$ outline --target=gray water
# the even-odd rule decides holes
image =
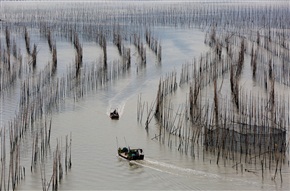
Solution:
[[[259,166],[248,164],[247,168],[258,173],[253,173],[237,170],[234,166],[236,162],[226,161],[216,165],[216,155],[203,151],[203,146],[196,144],[195,149],[195,156],[178,151],[177,145],[174,141],[171,148],[153,138],[159,134],[159,128],[154,118],[150,124],[147,132],[145,128],[145,120],[140,124],[137,120],[137,106],[138,96],[141,95],[143,101],[151,103],[155,100],[159,81],[161,77],[174,70],[179,74],[182,65],[193,60],[210,49],[204,42],[205,34],[203,30],[194,27],[188,28],[169,26],[158,26],[154,27],[155,36],[162,41],[162,64],[156,62],[156,57],[150,49],[146,46],[147,60],[146,67],[140,67],[137,51],[132,44],[126,42],[131,49],[132,59],[132,65],[129,72],[99,89],[86,92],[85,96],[77,100],[71,97],[62,101],[57,111],[52,112],[52,131],[50,147],[45,165],[47,182],[52,175],[53,153],[58,139],[61,144],[61,149],[65,149],[65,136],[72,134],[72,168],[68,170],[59,186],[59,190],[263,190],[288,190],[290,173],[289,163],[282,164],[283,183],[278,177],[275,182],[271,178],[274,174],[274,170],[265,170],[263,180]],[[17,190],[42,190],[40,169],[30,171],[32,143],[31,132],[27,132],[21,146],[21,165],[26,168],[25,179],[18,185]],[[8,131],[8,121],[12,119],[17,111],[19,99],[19,82],[13,88],[1,95],[1,129]],[[58,50],[58,68],[57,75],[60,77],[66,74],[68,68],[74,61],[74,49],[70,42],[58,36],[56,43]],[[31,33],[31,41],[38,44],[38,63],[37,70],[41,71],[50,60],[50,56],[46,40],[35,30],[35,34]],[[96,42],[88,40],[83,40],[84,66],[95,65],[102,56],[100,48]],[[128,161],[117,157],[117,147],[127,146],[143,148],[145,155],[144,161]],[[1,2],[1,9],[18,9],[21,15],[20,6],[24,14],[31,9],[47,10],[51,10],[54,6],[49,3],[38,2],[34,4],[12,3]],[[170,98],[177,102],[183,102],[188,92],[188,88],[181,88]],[[119,58],[116,47],[109,41],[108,46],[108,61],[112,62]],[[13,33],[25,58],[25,48],[22,34]],[[120,115],[120,120],[110,120],[109,113],[113,108],[118,108]],[[76,10],[88,7],[87,3],[79,3],[79,7],[72,5]],[[1,46],[4,46],[5,29],[1,29]],[[71,6],[66,6],[66,2],[57,2],[64,9]],[[244,74],[243,81],[247,82],[247,74]],[[27,64],[27,59],[24,59],[23,64]],[[43,125],[39,122],[35,127]],[[88,2],[97,7],[93,2]],[[9,17],[4,18],[9,22]],[[145,7],[151,4],[145,3]],[[289,156],[285,156],[288,162]],[[252,88],[250,84],[245,84]]]

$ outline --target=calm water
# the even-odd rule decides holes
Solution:
[[[247,165],[248,170],[257,170],[258,174],[238,171],[232,167],[235,163],[230,161],[223,161],[216,166],[216,156],[203,151],[202,145],[195,145],[195,156],[178,151],[175,141],[172,148],[152,138],[159,134],[157,122],[153,119],[147,132],[144,127],[145,120],[140,124],[137,120],[137,104],[138,96],[142,95],[142,101],[148,102],[149,106],[155,99],[160,78],[173,71],[180,73],[182,64],[190,62],[210,49],[204,42],[205,32],[194,27],[154,26],[154,36],[161,40],[162,50],[162,64],[157,63],[154,53],[146,46],[147,62],[146,67],[142,67],[138,62],[139,57],[136,49],[129,41],[125,42],[127,47],[131,47],[132,63],[130,70],[125,74],[112,81],[107,85],[96,90],[87,91],[83,98],[76,101],[73,97],[68,97],[62,101],[57,111],[52,113],[52,131],[50,147],[45,165],[46,171],[46,179],[49,180],[52,174],[53,152],[56,146],[57,140],[61,143],[61,149],[65,150],[65,136],[72,134],[72,167],[65,175],[59,186],[59,190],[262,190],[288,190],[290,174],[289,164],[285,163],[282,170],[283,176],[283,183],[277,177],[275,182],[270,179],[274,174],[274,170],[265,170],[263,180],[261,176],[260,166]],[[17,190],[42,190],[40,169],[30,171],[32,143],[31,134],[28,130],[21,145],[21,165],[26,168],[25,179],[18,185]],[[8,131],[8,121],[13,118],[18,109],[20,90],[20,85],[18,81],[12,88],[1,95],[1,129]],[[67,74],[69,66],[74,63],[75,55],[74,47],[68,40],[56,35],[56,42],[58,54],[58,65],[57,76],[61,77]],[[42,71],[51,58],[46,39],[41,36],[37,30],[30,29],[31,42],[38,44],[37,71]],[[95,41],[82,38],[84,67],[97,64],[102,57],[102,50]],[[1,2],[1,9],[19,10],[19,14],[29,14],[30,9],[38,10],[38,14],[46,14],[43,10],[51,10],[56,6],[52,3],[43,3],[39,2],[30,4]],[[127,145],[143,148],[146,160],[129,162],[118,157],[116,152],[118,147]],[[12,34],[23,54],[23,64],[27,64],[29,59],[26,54],[23,33],[15,30]],[[76,4],[71,4],[64,2],[58,2],[57,6],[61,9],[81,10],[88,9],[88,4],[98,7],[95,3],[91,2]],[[116,47],[108,41],[108,62],[111,63],[115,60],[120,60]],[[177,103],[185,100],[188,93],[188,88],[179,88],[171,99]],[[116,121],[110,120],[109,113],[112,108],[118,108],[120,115],[120,120]],[[4,47],[5,29],[2,25],[1,36],[1,46]],[[9,23],[8,10],[1,14]],[[247,81],[247,72],[243,76],[244,81],[251,88],[251,83]],[[152,5],[148,3],[140,4],[140,9]],[[104,3],[99,6],[109,7],[113,5]],[[36,128],[44,125],[40,123],[36,123]],[[18,23],[21,28],[26,23]],[[172,3],[163,3],[165,7]],[[147,113],[145,108],[143,119]],[[8,142],[5,149],[9,150]],[[163,6],[161,2],[157,6]],[[121,6],[126,7],[128,3]],[[285,161],[289,160],[287,155]],[[285,90],[287,95],[289,90]]]

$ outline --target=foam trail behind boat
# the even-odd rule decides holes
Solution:
[[[148,82],[149,78],[144,78],[144,74],[142,75],[141,71],[140,73],[141,77],[137,76],[132,76],[129,78],[122,80],[121,84],[117,87],[113,88],[112,94],[109,94],[114,96],[110,98],[108,102],[107,114],[108,116],[113,109],[118,109],[119,114],[122,115],[124,111],[125,106],[127,101],[138,94],[138,93],[142,88],[142,87],[146,86],[147,82]]]
[[[130,163],[139,165],[150,168],[155,170],[160,171],[179,176],[200,176],[209,177],[215,179],[221,178],[220,177],[220,176],[216,174],[214,174],[207,172],[200,171],[189,168],[185,168],[181,167],[171,164],[158,161],[146,158],[144,160],[136,161],[130,161]]]
[[[130,161],[131,164],[134,164],[149,168],[158,171],[170,174],[177,176],[182,176],[186,177],[195,176],[209,178],[212,180],[224,180],[234,182],[239,185],[250,184],[254,185],[259,183],[246,179],[244,179],[232,177],[225,177],[218,174],[214,174],[214,173],[197,170],[191,168],[187,168],[176,166],[176,165],[158,161],[152,159],[146,158],[143,160]],[[273,186],[271,185],[266,185],[269,186]]]
[[[125,106],[127,100],[123,100],[122,102],[119,102],[112,100],[110,102],[109,100],[109,105],[107,109],[107,115],[110,115],[110,111],[111,113],[114,109],[118,109],[117,110],[120,116],[123,114]]]
[[[135,95],[136,95],[136,92],[138,92],[140,88],[140,84],[139,86],[133,79],[129,79],[124,81],[123,82],[124,87],[121,88],[122,89],[118,91],[117,89],[113,90],[116,92],[112,98],[108,101],[107,115],[108,115],[115,109],[117,109],[119,113],[119,115],[121,115],[123,114],[126,103],[129,99]],[[118,87],[119,90],[120,87]]]

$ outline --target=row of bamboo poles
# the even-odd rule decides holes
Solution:
[[[58,82],[62,84],[67,80],[67,89],[69,86],[69,93],[72,89],[82,91],[82,88],[76,88],[84,85],[81,83],[88,81],[87,87],[93,87],[90,82],[95,84],[95,80],[100,84],[106,84],[110,81],[116,79],[121,75],[130,69],[131,63],[131,52],[130,48],[126,48],[126,44],[122,44],[122,39],[121,35],[122,31],[118,30],[114,31],[116,38],[114,42],[121,53],[121,59],[107,64],[106,36],[103,32],[96,36],[97,41],[103,51],[103,55],[102,64],[84,65],[82,59],[83,55],[82,46],[77,32],[72,33],[71,42],[75,50],[75,66],[73,67],[69,66],[67,70],[67,76],[60,76],[56,74],[57,68],[57,50],[54,34],[46,25],[42,24],[40,30],[43,35],[47,40],[48,46],[51,53],[51,61],[45,66],[44,71],[40,71],[39,75],[47,81],[42,85],[38,85],[39,87],[50,82],[50,78],[58,78],[51,80],[58,85],[56,86],[59,91],[65,91]],[[32,73],[36,69],[37,53],[36,44],[34,53],[30,53],[30,35],[28,30],[25,26],[24,31],[24,37],[25,45],[29,61],[29,65],[22,65],[22,55],[19,47],[18,49],[17,58],[15,56],[15,63],[9,64],[8,54],[5,54],[2,58],[4,63],[1,69],[1,79],[1,89],[6,89],[10,87],[17,82],[19,86],[19,82],[16,81],[31,75],[36,75]],[[137,50],[141,51],[142,59],[145,63],[146,57],[146,50],[140,41],[137,40],[137,35],[134,35]],[[25,87],[29,83],[22,80],[25,82],[21,86]],[[80,93],[74,93],[74,95],[84,95],[81,91]],[[14,67],[9,70],[10,65]],[[158,47],[161,47],[160,42]],[[67,94],[65,93],[61,93],[62,95]],[[73,29],[69,30],[73,32]],[[10,71],[8,73],[4,71]],[[88,71],[91,74],[87,74]]]
[[[230,161],[237,170],[239,166],[247,172],[257,173],[257,166],[262,167],[262,178],[266,168],[275,168],[273,179],[275,179],[279,169],[281,181],[283,180],[281,170],[283,165],[288,163],[285,153],[289,153],[289,135],[287,136],[289,129],[289,96],[276,90],[276,86],[288,88],[289,80],[289,67],[285,64],[289,62],[289,48],[285,40],[285,30],[272,32],[267,28],[256,33],[249,33],[243,29],[239,29],[235,32],[229,32],[228,28],[212,27],[205,36],[205,43],[209,45],[210,49],[205,55],[201,55],[199,59],[194,59],[193,63],[184,64],[181,69],[179,86],[189,86],[189,95],[181,105],[174,109],[175,104],[171,101],[166,92],[172,87],[174,83],[169,83],[163,86],[159,83],[156,100],[154,101],[156,118],[160,127],[159,135],[155,135],[152,139],[158,139],[164,143],[166,136],[168,147],[174,145],[179,150],[197,156],[195,147],[199,147],[197,143],[201,143],[204,149],[203,155],[209,152],[216,156],[216,164],[220,164],[220,158],[224,159],[224,166]],[[263,89],[258,91],[249,90],[241,84],[245,69],[250,66],[253,81]],[[142,120],[144,104],[138,97],[137,108],[137,121]],[[244,167],[253,163],[256,170],[250,171]],[[218,27],[218,22],[213,24]],[[230,95],[227,95],[228,90],[230,90]],[[263,38],[259,34],[263,32]],[[144,124],[147,130],[147,123]]]
[[[161,44],[158,40],[153,37],[151,30],[147,29],[146,28],[145,37],[146,43],[148,44],[149,48],[153,51],[157,58],[157,60],[160,64],[161,60],[161,53],[162,55],[161,51],[162,47],[161,49]]]
[[[52,174],[50,179],[48,181],[46,178],[46,169],[44,161],[43,160],[40,164],[41,175],[42,185],[42,190],[45,191],[49,190],[50,186],[51,186],[53,191],[59,190],[58,189],[59,185],[63,177],[63,175],[65,169],[65,171],[66,175],[68,171],[72,167],[71,156],[72,136],[72,134],[70,134],[70,143],[68,140],[68,135],[66,135],[65,149],[64,154],[65,154],[64,163],[64,169],[63,168],[62,158],[63,154],[61,146],[60,147],[61,144],[58,139],[57,144],[55,150],[53,153],[53,157]]]
[[[97,89],[100,86],[106,85],[109,82],[116,79],[130,68],[131,60],[131,51],[122,44],[121,31],[117,32],[117,48],[122,47],[121,52],[121,62],[107,63],[106,39],[105,35],[99,35],[97,41],[103,50],[103,59],[101,64],[84,65],[82,59],[82,46],[77,32],[72,34],[71,42],[75,50],[75,63],[68,67],[65,75],[58,77],[57,70],[57,51],[54,33],[45,25],[42,25],[41,32],[46,39],[51,55],[51,60],[42,70],[37,68],[37,47],[35,44],[32,52],[30,46],[30,36],[29,31],[25,26],[24,31],[24,39],[27,56],[29,60],[27,64],[23,64],[21,49],[15,44],[13,49],[18,51],[13,53],[13,64],[10,60],[10,32],[6,32],[6,49],[4,48],[4,55],[1,54],[1,85],[1,93],[7,91],[15,86],[20,88],[19,105],[15,120],[17,124],[13,127],[19,131],[19,136],[14,140],[22,139],[30,131],[32,131],[31,170],[32,173],[39,168],[42,169],[41,174],[42,176],[43,190],[48,190],[52,183],[52,190],[57,190],[58,183],[62,176],[62,166],[60,158],[61,152],[58,146],[55,152],[53,174],[50,182],[48,184],[45,179],[45,165],[47,158],[47,153],[50,148],[51,122],[43,121],[46,117],[51,115],[53,112],[58,111],[65,99],[70,98],[76,100],[82,97],[87,93]],[[5,189],[11,185],[13,186],[13,190],[15,190],[20,178],[25,174],[25,168],[19,165],[20,161],[19,146],[17,146],[17,153],[11,156],[11,164],[8,171],[16,171],[22,174],[9,175],[7,179],[4,169],[1,178],[1,188]],[[67,146],[66,150],[65,165],[66,170],[71,167],[71,158],[67,156],[69,147],[71,156],[71,146]],[[5,138],[2,138],[2,128],[1,130],[1,140],[3,139],[1,146],[2,156],[6,156],[5,142]],[[7,163],[3,162],[1,167],[7,170]],[[6,31],[13,30],[7,27]],[[19,143],[16,140],[13,144]],[[4,127],[3,132],[6,132]],[[14,169],[15,165],[18,168]],[[11,178],[12,183],[9,183]]]
[[[60,102],[70,95],[74,95],[74,98],[82,97],[85,91],[91,88],[93,83],[98,82],[101,77],[100,83],[107,83],[108,75],[104,80],[104,71],[92,66],[93,70],[87,67],[91,66],[84,67],[81,72],[80,67],[81,69],[82,60],[80,55],[82,55],[81,48],[77,35],[76,34],[73,42],[76,50],[76,67],[69,68],[67,76],[60,78],[55,78],[54,76],[57,65],[56,50],[51,44],[51,36],[47,35],[49,48],[52,46],[52,65],[49,63],[39,74],[32,77],[28,77],[21,82],[20,102],[19,103],[20,107],[19,114],[22,118],[18,119],[23,123],[23,127],[18,127],[22,134],[27,130],[29,126],[33,129],[36,123],[43,118],[43,116],[49,115],[54,110],[58,108]],[[51,121],[50,123],[49,134],[47,131],[47,127],[45,124],[45,130],[41,129],[39,133],[37,129],[33,137],[31,167],[31,171],[38,166],[37,163],[40,158],[42,162],[46,156],[47,148],[49,144],[50,136],[51,128]],[[112,68],[112,70],[107,69],[108,74],[111,75],[110,79],[114,78],[116,72],[123,71],[123,69],[119,70],[119,63],[117,68]],[[55,173],[53,173],[53,190],[57,190],[57,179]],[[15,189],[15,182],[13,177],[13,189]],[[125,53],[130,55],[130,50]],[[71,157],[70,159],[69,166],[71,166]],[[43,187],[44,191],[49,188]],[[2,180],[5,180],[5,173],[4,175]],[[126,63],[130,62],[127,58]],[[3,163],[3,167],[5,167],[5,163]],[[3,188],[6,188],[5,183]],[[34,69],[35,65],[31,67]],[[38,148],[40,143],[40,149]],[[55,152],[59,154],[59,151]],[[8,184],[9,186],[9,179]]]
[[[143,65],[147,64],[146,63],[146,48],[144,46],[144,44],[143,44],[141,35],[138,35],[136,32],[133,37],[133,43],[135,46],[140,57],[140,63]]]
[[[23,139],[26,139],[32,131],[32,144],[31,173],[37,166],[39,160],[43,162],[48,158],[47,153],[50,148],[51,120],[48,128],[46,119],[43,129],[41,123],[44,117],[45,116],[49,116],[54,110],[58,108],[58,104],[63,98],[64,93],[59,88],[59,84],[64,84],[53,77],[56,67],[56,48],[52,46],[52,60],[53,66],[49,63],[45,68],[36,75],[34,75],[36,71],[35,69],[37,60],[36,57],[36,47],[30,54],[29,35],[25,27],[25,41],[27,54],[30,60],[25,67],[22,63],[22,58],[20,48],[15,54],[14,50],[12,62],[10,62],[10,59],[6,59],[10,52],[9,38],[10,34],[9,32],[6,33],[7,47],[7,54],[3,57],[1,57],[1,82],[1,92],[3,97],[6,96],[5,92],[14,87],[20,87],[18,106],[18,110],[14,118],[8,122],[8,126],[1,126],[1,132],[0,136],[1,142],[1,178],[0,190],[11,190],[9,189],[16,190],[17,186],[25,177],[25,167],[21,165],[21,153],[22,147],[25,147]],[[10,162],[6,163],[6,134],[8,134],[10,138]],[[68,152],[69,145],[66,149],[66,169],[68,163],[71,168],[71,148],[69,154]],[[17,45],[15,43],[14,48],[12,49],[17,50]],[[6,32],[10,29],[6,28]],[[47,43],[51,43],[49,39]],[[31,70],[33,75],[30,74]]]
[[[45,10],[46,17],[40,14],[34,14],[24,9],[20,12],[16,9],[8,7],[3,15],[3,20],[9,18],[15,22],[35,28],[41,25],[43,21],[50,22],[57,31],[70,30],[74,24],[81,30],[91,38],[91,34],[99,34],[95,31],[101,28],[112,27],[116,22],[121,26],[125,24],[124,29],[129,24],[132,26],[158,26],[193,27],[208,28],[212,23],[230,30],[238,29],[242,32],[252,32],[246,29],[267,28],[270,26],[281,29],[285,29],[288,23],[287,20],[289,13],[286,8],[286,0],[276,4],[268,2],[259,7],[259,1],[252,4],[241,3],[237,4],[233,3],[225,4],[222,6],[217,2],[206,3],[196,2],[185,2],[178,4],[166,4],[166,6],[158,3],[147,4],[141,3],[142,7],[138,4],[123,4],[117,5],[113,3],[102,3],[98,4],[90,3],[85,4],[83,3],[67,5],[67,9],[56,5],[51,8]],[[81,6],[84,8],[77,11],[76,6]],[[58,32],[63,35],[68,35],[68,32]],[[109,10],[115,8],[113,13]],[[96,12],[99,16],[96,17]]]

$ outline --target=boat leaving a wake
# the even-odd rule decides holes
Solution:
[[[118,154],[119,156],[128,160],[143,160],[144,158],[144,156],[143,149],[138,148],[136,149],[131,149],[129,146],[128,148],[126,147],[121,148],[123,149],[119,148],[118,150]]]
[[[118,120],[119,118],[119,114],[116,108],[113,112],[110,112],[110,117],[111,119],[115,119]]]

